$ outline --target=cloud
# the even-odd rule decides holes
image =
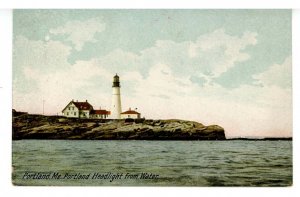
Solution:
[[[71,47],[67,46],[60,42],[51,40],[46,42],[47,41],[42,41],[30,40],[23,36],[16,36],[14,43],[14,52],[13,50],[14,58],[14,64],[17,65],[17,68],[23,68],[28,66],[38,68],[36,69],[41,69],[46,72],[51,71],[58,69],[65,69],[69,64],[66,57],[70,55],[71,51]]]
[[[195,43],[191,43],[189,50],[190,57],[195,58],[199,58],[199,60],[205,64],[201,66],[206,69],[215,77],[217,77],[228,70],[229,68],[234,67],[236,62],[240,62],[248,60],[250,58],[249,54],[242,51],[248,46],[255,45],[257,42],[256,38],[257,34],[253,32],[245,32],[241,37],[228,35],[223,29],[218,29],[210,34],[206,34],[199,37]]]
[[[115,49],[109,53],[104,56],[100,57],[94,58],[95,61],[97,61],[98,65],[109,70],[114,73],[119,73],[124,71],[128,71],[141,70],[139,69],[145,65],[142,63],[141,59],[137,54],[121,50],[122,49]]]
[[[282,64],[275,64],[269,67],[268,68],[267,70],[263,72],[253,76],[253,78],[258,80],[257,83],[258,85],[267,86],[278,86],[284,88],[291,88],[292,86],[292,57],[290,56],[286,58]]]
[[[203,64],[198,67],[207,69],[208,73],[215,77],[219,76],[230,68],[234,66],[236,62],[240,62],[248,60],[251,56],[243,51],[247,46],[256,45],[257,41],[256,38],[257,34],[254,32],[244,32],[241,37],[228,35],[223,29],[218,29],[211,33],[202,35],[198,37],[196,41],[191,43],[189,47],[189,56],[194,59],[196,59]]]
[[[224,46],[226,47],[226,53],[229,54],[238,54],[239,50],[243,49],[249,45],[255,45],[257,42],[256,38],[257,34],[253,32],[247,32],[249,31],[244,32],[242,36],[241,37],[235,36],[233,36],[226,34],[224,29],[218,29],[213,32],[199,36],[195,43],[192,44],[190,49],[193,49],[193,57],[197,55],[196,51],[198,50],[196,49],[200,49],[203,51],[207,51],[213,48]]]
[[[105,25],[100,18],[92,18],[84,21],[75,20],[67,22],[65,25],[54,28],[49,30],[49,33],[53,35],[63,35],[67,36],[66,40],[72,42],[75,46],[75,50],[80,51],[85,43],[88,42],[96,42],[96,40],[94,37],[95,34],[101,32],[105,30]]]
[[[13,83],[14,91],[24,94],[33,91],[38,88],[39,82],[33,79],[33,73],[40,72],[45,74],[55,72],[59,72],[66,69],[70,66],[68,62],[66,57],[70,55],[71,51],[71,47],[67,46],[60,42],[51,40],[47,41],[31,40],[23,36],[16,36],[14,40],[13,59]]]
[[[201,35],[194,41],[175,42],[170,40],[160,40],[156,41],[155,45],[140,52],[139,58],[142,65],[150,68],[150,67],[158,63],[170,65],[176,75],[184,75],[189,76],[192,72],[194,76],[200,78],[208,83],[214,78],[218,77],[229,69],[235,66],[237,62],[241,62],[249,60],[251,58],[249,54],[244,51],[249,46],[256,45],[257,41],[256,38],[257,34],[254,32],[244,32],[242,36],[234,36],[227,34],[223,29],[219,29],[212,32]]]

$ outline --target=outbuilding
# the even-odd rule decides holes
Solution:
[[[129,110],[121,113],[121,119],[131,118],[133,119],[137,119],[141,118],[141,114],[134,110],[133,109],[132,111],[130,107]]]

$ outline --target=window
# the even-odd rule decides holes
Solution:
[[[67,108],[70,110],[70,107]]]
[[[130,118],[130,115],[128,115],[128,118]]]
[[[76,116],[76,112],[74,112],[75,117]]]
[[[69,114],[69,112],[67,112],[67,117]]]

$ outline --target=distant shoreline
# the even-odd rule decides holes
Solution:
[[[229,138],[225,140],[233,141],[238,140],[253,141],[291,141],[294,139],[291,137],[268,137],[264,138]]]
[[[179,139],[143,139],[143,141],[293,141],[292,137],[290,138],[243,138],[225,139],[219,139],[213,140],[205,139],[197,140]],[[97,139],[49,139],[31,138],[27,138],[25,139],[13,139],[13,141],[24,140],[60,140],[79,141],[86,141],[84,140],[93,141],[139,141],[141,140],[127,139],[105,139],[101,140]]]

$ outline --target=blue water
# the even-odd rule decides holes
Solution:
[[[40,140],[22,140],[13,142],[13,154],[12,163],[13,167],[12,180],[15,185],[77,185],[102,186],[111,185],[134,186],[288,186],[292,185],[292,141],[100,141]],[[49,178],[35,179],[25,174],[49,174]],[[152,179],[141,179],[141,173],[153,174]],[[119,175],[119,179],[111,180],[109,175]],[[92,179],[95,174],[102,174],[102,178]],[[52,174],[61,175],[59,179]]]

